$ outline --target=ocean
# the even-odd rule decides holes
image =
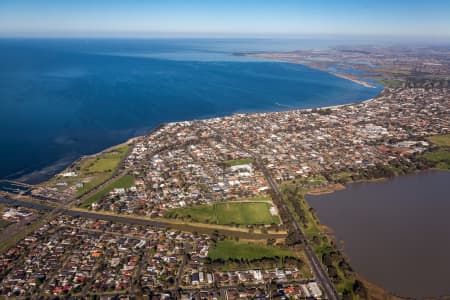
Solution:
[[[233,113],[273,111],[334,105],[362,101],[377,95],[382,88],[370,89],[341,78],[300,65],[262,60],[232,55],[237,52],[280,51],[327,47],[337,42],[312,40],[218,39],[135,39],[0,39],[0,131],[1,135],[0,160],[0,178],[17,180],[34,183],[46,180],[81,156],[94,153],[138,135],[145,134],[160,123],[229,115]]]

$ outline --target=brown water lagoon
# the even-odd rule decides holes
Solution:
[[[418,174],[398,177],[382,182],[348,184],[347,189],[324,195],[306,197],[307,201],[316,211],[322,223],[332,228],[338,241],[344,241],[344,251],[354,269],[365,278],[400,296],[418,298],[433,296],[450,295],[450,171],[431,171]]]

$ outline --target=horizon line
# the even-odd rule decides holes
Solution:
[[[233,33],[179,32],[150,32],[146,33],[140,32],[105,32],[92,34],[84,32],[75,33],[71,32],[70,34],[61,32],[49,33],[33,33],[29,32],[17,33],[10,33],[0,32],[0,39],[275,39],[334,39],[339,40],[343,39],[352,40],[368,40],[373,39],[376,41],[386,41],[393,42],[398,39],[398,43],[406,41],[413,42],[424,42],[436,44],[446,43],[450,42],[450,35],[429,35],[425,36],[421,35],[396,35],[374,34],[361,35],[359,34],[331,34],[327,33],[321,34],[309,34],[305,33],[301,34],[283,33],[276,34],[272,33]],[[444,39],[438,41],[435,38]]]

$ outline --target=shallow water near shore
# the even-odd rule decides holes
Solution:
[[[316,211],[321,222],[332,229],[337,240],[344,241],[344,251],[354,269],[365,278],[399,296],[417,298],[450,295],[450,219],[448,215],[450,208],[450,171],[430,171],[417,174],[402,176],[380,182],[357,183],[349,184],[346,189],[319,196],[306,196],[307,201]]]
[[[179,121],[227,115],[237,112],[258,112],[333,105],[359,101],[374,97],[382,88],[372,89],[363,87],[350,81],[299,65],[259,60],[232,55],[236,52],[255,51],[286,51],[304,48],[322,47],[331,41],[283,40],[143,40],[47,39],[0,39],[0,132],[2,140],[0,151],[0,178],[14,178],[29,182],[36,182],[49,178],[82,155],[94,153],[138,135],[144,134],[162,122]]]

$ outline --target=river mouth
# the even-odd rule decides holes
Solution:
[[[366,279],[375,283],[392,293],[403,297],[422,298],[450,295],[450,219],[448,215],[450,208],[450,171],[430,171],[417,174],[397,177],[383,182],[359,183],[349,184],[346,189],[329,194],[314,196],[309,195],[305,198],[315,210],[322,223],[332,229],[337,240],[343,241],[344,251],[354,269]]]

